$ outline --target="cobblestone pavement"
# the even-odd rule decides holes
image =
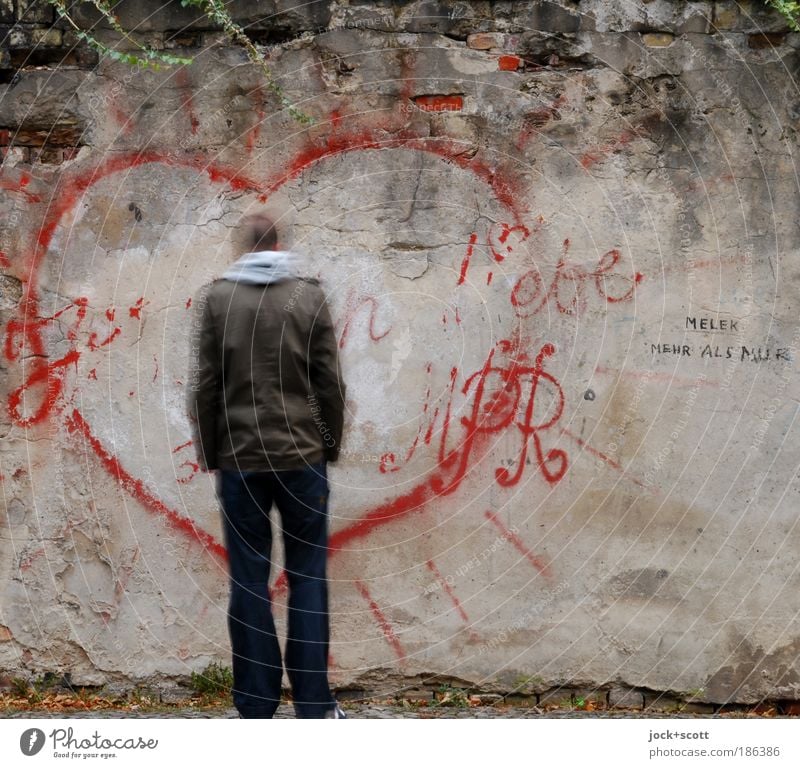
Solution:
[[[620,710],[606,710],[590,712],[577,710],[553,710],[545,711],[537,707],[524,708],[520,707],[500,708],[487,706],[464,708],[429,708],[409,709],[404,707],[369,704],[347,704],[344,709],[350,719],[443,719],[447,718],[470,719],[528,719],[541,718],[574,719],[689,718],[710,717],[706,715]],[[5,718],[41,718],[52,719],[56,718],[83,719],[93,718],[112,719],[125,718],[190,719],[238,719],[238,714],[234,708],[203,709],[188,707],[163,712],[119,710],[99,710],[88,712],[54,712],[33,710],[0,715]],[[289,719],[295,717],[290,705],[282,705],[275,716],[280,719]]]

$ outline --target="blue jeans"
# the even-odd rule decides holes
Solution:
[[[328,486],[325,461],[296,470],[254,472],[219,469],[218,492],[222,505],[225,541],[229,555],[230,589],[228,624],[233,654],[234,704],[243,718],[271,718],[279,705],[283,664],[272,614],[269,588],[272,540],[269,512],[274,501],[281,516],[289,590],[288,623],[285,664],[292,690],[296,716],[306,718],[322,718],[334,705],[327,674],[329,637],[328,596],[326,575]]]

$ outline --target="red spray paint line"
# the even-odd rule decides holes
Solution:
[[[269,184],[265,192],[267,196],[315,162],[342,153],[354,151],[394,149],[409,149],[430,153],[465,170],[470,170],[491,188],[497,200],[512,213],[516,221],[520,221],[522,216],[517,189],[520,185],[497,168],[479,159],[479,155],[469,156],[467,143],[442,137],[421,137],[410,135],[387,136],[385,131],[365,129],[359,132],[341,133],[328,136],[325,140],[311,141],[295,155],[284,173]]]
[[[608,465],[622,474],[637,485],[641,487],[646,488],[645,484],[640,481],[626,472],[624,468],[616,461],[594,448],[576,435],[564,428],[561,428],[561,433],[573,440],[585,451],[598,458]]]
[[[544,576],[550,576],[549,566],[527,548],[518,536],[509,530],[492,511],[488,510],[485,513],[485,517],[493,523],[501,532],[529,562],[538,572]]]
[[[66,425],[70,433],[80,435],[91,447],[109,474],[116,478],[122,488],[146,508],[163,516],[172,527],[192,538],[223,560],[227,559],[226,549],[208,533],[195,525],[193,521],[170,508],[148,490],[142,481],[135,478],[123,468],[119,460],[108,452],[97,437],[93,434],[89,425],[78,410],[74,409],[66,419]]]
[[[391,646],[399,660],[405,660],[405,653],[390,624],[382,611],[370,594],[365,584],[357,578],[354,583],[361,596],[366,600],[375,619],[381,629],[388,644]]]
[[[620,150],[638,136],[637,132],[633,130],[625,130],[609,143],[597,146],[590,150],[584,153],[580,161],[583,168],[588,170],[595,165],[603,161],[612,154]]]
[[[465,623],[469,623],[469,619],[460,601],[449,584],[444,578],[432,560],[428,560],[426,564],[429,569],[433,573],[444,590],[450,598],[454,606]]]
[[[357,521],[333,534],[329,540],[329,550],[334,553],[343,549],[346,544],[369,535],[375,529],[390,522],[413,513],[422,511],[428,503],[437,496],[430,484],[430,480],[426,480],[407,493],[376,507]]]
[[[380,334],[375,328],[375,324],[378,307],[378,301],[373,297],[366,297],[353,307],[348,310],[341,322],[342,326],[339,341],[339,348],[344,348],[351,325],[356,316],[363,306],[370,306],[368,325],[370,340],[377,342],[384,338],[391,331],[391,325]]]
[[[19,192],[23,194],[29,203],[36,203],[41,202],[42,198],[38,195],[30,192],[25,189],[28,185],[31,179],[27,175],[23,174],[17,182],[10,179],[0,177],[0,190]]]
[[[264,107],[264,96],[262,90],[257,86],[251,91],[251,98],[256,118],[254,125],[248,131],[245,140],[245,147],[248,153],[252,152],[256,145],[260,134],[262,122],[264,121],[266,114]]]
[[[199,120],[195,113],[193,102],[193,94],[192,87],[187,70],[181,67],[176,76],[176,80],[182,92],[182,98],[181,103],[189,118],[192,135],[196,134],[200,124]]]
[[[134,126],[133,116],[129,116],[116,104],[112,104],[110,110],[111,115],[115,121],[120,127],[122,134],[127,136],[133,132]]]
[[[594,369],[596,374],[617,377],[623,377],[646,381],[655,384],[662,384],[666,383],[678,387],[695,387],[700,386],[715,389],[720,389],[720,383],[712,380],[702,379],[693,379],[686,377],[675,376],[670,373],[658,372],[651,370],[612,369],[604,366],[598,366]]]
[[[56,229],[64,215],[79,204],[83,196],[99,181],[117,173],[128,172],[135,168],[150,164],[160,164],[170,167],[187,167],[206,173],[212,182],[228,184],[234,191],[261,191],[262,184],[244,176],[236,169],[210,165],[200,156],[178,157],[155,151],[141,151],[107,157],[96,166],[73,175],[62,174],[52,192],[51,202],[46,216],[39,230],[33,253],[24,268],[30,279],[25,285],[22,305],[24,322],[33,323],[38,316],[36,278],[40,264],[46,254]],[[4,182],[0,178],[0,189]]]
[[[456,285],[460,285],[465,282],[471,258],[474,252],[474,247],[477,241],[477,233],[472,233],[470,236],[465,256],[462,262],[459,278]]]

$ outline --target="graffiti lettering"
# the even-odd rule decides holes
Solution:
[[[591,280],[599,297],[609,303],[617,303],[627,301],[633,297],[637,283],[643,279],[643,275],[637,272],[632,279],[621,273],[614,271],[621,259],[621,253],[614,249],[603,254],[594,270],[590,272],[580,266],[568,264],[566,257],[571,243],[565,239],[562,257],[556,266],[555,273],[548,288],[544,289],[544,279],[538,267],[525,272],[518,280],[511,291],[511,302],[518,317],[523,318],[535,315],[549,303],[553,303],[560,313],[570,315],[580,315],[587,307],[587,286]],[[610,292],[609,285],[613,284],[623,283],[621,292],[616,294]]]

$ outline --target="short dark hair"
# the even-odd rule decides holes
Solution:
[[[274,221],[264,214],[254,214],[249,216],[244,220],[248,230],[248,240],[249,246],[253,251],[266,250],[275,250],[278,242],[278,235]]]

